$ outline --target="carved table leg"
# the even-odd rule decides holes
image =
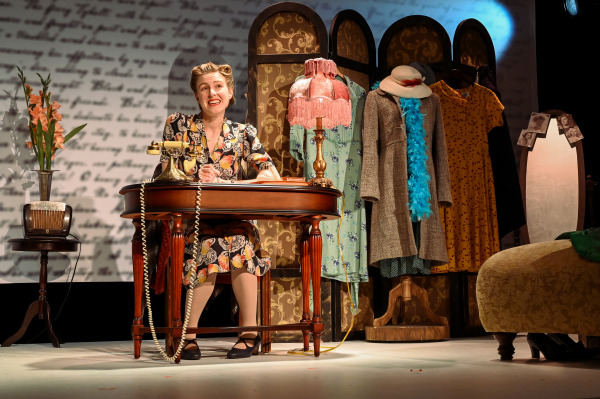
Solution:
[[[181,312],[181,293],[184,255],[184,232],[182,226],[182,214],[172,214],[173,228],[171,234],[171,263],[170,268],[168,302],[169,306],[168,313],[168,327],[172,327],[166,335],[167,343],[166,341],[167,351],[171,357],[174,354],[181,339],[181,330],[178,328],[182,327]],[[180,359],[180,354],[174,362],[179,363]]]
[[[133,273],[134,297],[134,317],[132,327],[132,336],[134,344],[134,358],[136,359],[140,358],[141,352],[142,334],[140,330],[143,326],[142,311],[142,298],[144,275],[144,265],[142,241],[141,227],[141,223],[139,219],[135,219],[133,223],[135,227],[135,231],[132,240]]]
[[[493,334],[495,338],[499,344],[498,349],[498,354],[500,354],[501,360],[512,360],[515,349],[513,345],[514,340],[517,334],[515,333],[498,332]]]
[[[302,281],[303,303],[302,319],[300,320],[304,323],[310,323],[310,293],[311,265],[309,242],[309,238],[310,224],[305,223],[301,223],[302,234],[301,237],[301,252],[300,257]],[[308,330],[303,330],[303,347],[304,351],[309,351],[309,342],[310,338]]]
[[[312,330],[314,350],[315,357],[319,357],[320,353],[320,345],[321,333],[323,332],[324,328],[321,318],[321,271],[322,249],[322,238],[319,226],[321,217],[313,217],[312,221],[312,225],[309,242],[309,248],[311,256],[310,267],[311,265],[313,295],[313,307]]]

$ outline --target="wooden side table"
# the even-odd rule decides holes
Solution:
[[[46,321],[48,335],[54,347],[60,347],[60,344],[52,328],[50,316],[50,307],[46,297],[47,275],[48,252],[72,252],[77,250],[81,241],[74,239],[38,237],[31,238],[13,239],[8,240],[13,251],[24,251],[41,252],[39,286],[39,298],[30,304],[20,328],[17,332],[3,342],[1,347],[8,347],[21,338],[24,334],[33,318],[37,315],[39,319]]]

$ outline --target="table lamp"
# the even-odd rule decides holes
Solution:
[[[307,130],[314,129],[317,152],[313,166],[317,177],[310,179],[309,184],[314,186],[331,187],[333,184],[331,180],[324,177],[326,166],[322,151],[323,134],[324,128],[329,129],[339,125],[350,126],[352,119],[352,111],[349,90],[343,82],[335,79],[337,72],[337,67],[334,61],[321,58],[305,60],[305,76],[297,80],[290,89],[288,108],[288,118],[290,125],[301,125]]]

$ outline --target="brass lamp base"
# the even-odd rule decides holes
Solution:
[[[311,186],[331,187],[333,186],[333,182],[329,179],[320,177],[316,177],[309,180],[308,184]]]
[[[315,171],[316,176],[309,181],[309,185],[314,186],[329,187],[333,187],[333,183],[329,178],[324,177],[324,173],[326,169],[326,162],[323,157],[322,144],[324,137],[324,131],[322,128],[322,117],[317,117],[317,125],[314,130],[315,136],[316,149],[317,151],[315,160],[313,163],[313,167]]]

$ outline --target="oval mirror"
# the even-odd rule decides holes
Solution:
[[[550,110],[542,113],[549,114],[550,118],[547,131],[545,135],[538,134],[532,148],[523,147],[521,156],[520,169],[520,180],[526,217],[526,224],[521,230],[521,244],[549,241],[553,240],[563,232],[579,230],[583,229],[585,210],[585,173],[583,151],[581,141],[570,143],[566,136],[559,128],[557,119],[566,113],[559,110]]]

